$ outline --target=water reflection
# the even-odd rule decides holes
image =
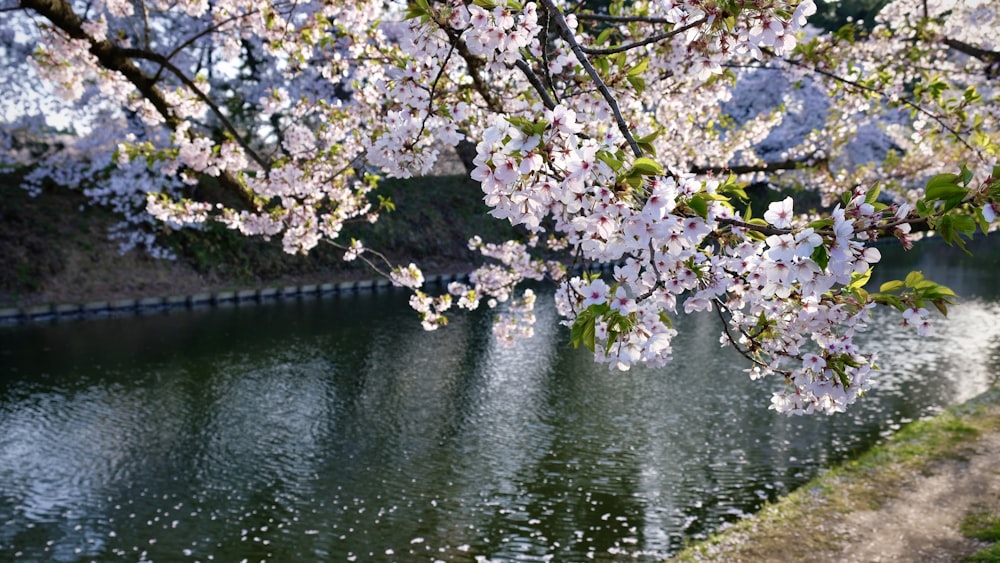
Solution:
[[[789,419],[766,410],[770,385],[748,381],[741,358],[718,346],[718,327],[711,315],[680,318],[676,361],[665,369],[610,372],[571,348],[547,301],[540,300],[538,335],[510,350],[491,341],[487,315],[456,317],[446,331],[425,334],[405,307],[403,294],[362,295],[262,306],[2,328],[0,338],[0,552],[24,560],[380,560],[584,560],[657,559],[795,487],[824,467],[871,444],[899,425],[975,395],[994,383],[1000,370],[1000,299],[992,261],[982,270],[952,262],[956,254],[940,246],[928,254],[885,257],[900,264],[883,275],[897,278],[913,267],[969,296],[928,340],[915,341],[894,316],[876,316],[868,337],[883,357],[875,390],[845,416]]]

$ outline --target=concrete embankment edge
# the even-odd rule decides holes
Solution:
[[[0,325],[16,323],[114,315],[136,314],[171,309],[237,304],[241,306],[278,300],[309,298],[326,295],[398,290],[388,279],[381,278],[372,280],[348,281],[224,291],[132,299],[105,300],[76,304],[46,304],[23,307],[0,308]],[[454,281],[465,282],[469,281],[469,273],[432,275],[425,278],[424,285],[442,287]],[[614,265],[600,265],[599,270],[609,271]],[[578,274],[582,269],[578,267],[573,270]]]
[[[178,308],[191,308],[234,304],[245,305],[264,303],[271,301],[318,297],[325,295],[397,290],[388,279],[351,281],[269,287],[254,289],[231,290],[159,297],[97,301],[79,304],[49,304],[20,307],[0,308],[0,324],[4,324],[109,315],[132,314]],[[429,276],[424,280],[426,286],[444,286],[453,281],[468,281],[469,274],[444,274]]]

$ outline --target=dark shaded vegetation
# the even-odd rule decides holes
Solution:
[[[6,177],[0,184],[0,291],[10,293],[28,293],[39,289],[43,280],[60,272],[64,268],[65,256],[64,247],[58,243],[60,239],[76,239],[91,213],[78,211],[84,200],[82,195],[67,191],[59,197],[31,198],[27,192],[16,187],[19,177]]]
[[[453,266],[457,262],[475,263],[476,255],[467,249],[467,240],[477,232],[486,240],[497,241],[516,236],[509,224],[488,217],[478,184],[467,178],[452,176],[383,181],[377,194],[392,201],[397,208],[391,212],[384,212],[376,224],[358,223],[346,227],[337,242],[345,246],[354,238],[361,240],[368,247],[383,253],[394,263],[415,261],[429,271]],[[200,272],[225,276],[248,282],[278,277],[283,275],[358,270],[361,265],[343,262],[341,250],[322,242],[307,255],[291,255],[283,251],[280,236],[270,240],[246,237],[219,224],[212,224],[203,230],[185,230],[167,234],[163,239],[166,245]]]
[[[109,268],[124,269],[156,261],[136,249],[110,267],[105,255],[117,253],[117,243],[107,240],[108,229],[118,221],[109,210],[86,205],[86,198],[78,191],[49,185],[37,198],[20,189],[17,174],[0,175],[0,293],[7,302],[18,302],[44,288],[69,267],[83,270],[84,277],[110,277]],[[358,224],[347,227],[338,242],[347,245],[353,237],[360,239],[369,247],[381,251],[395,263],[417,262],[427,274],[468,270],[482,259],[467,248],[467,240],[478,233],[487,241],[501,241],[518,235],[508,223],[489,218],[478,184],[462,176],[385,181],[376,192],[396,203],[396,211],[383,213],[377,224]],[[161,243],[177,255],[178,262],[217,284],[237,287],[264,284],[281,278],[296,277],[357,279],[375,277],[369,268],[360,262],[344,263],[341,250],[323,242],[307,255],[291,255],[283,252],[280,237],[270,240],[246,237],[215,223],[201,230],[186,229],[172,232],[164,227],[158,234]],[[114,273],[118,278],[128,279],[128,271]]]
[[[864,29],[869,30],[873,28],[875,16],[891,0],[841,0],[837,1],[823,0],[815,0],[818,12],[809,18],[810,24],[828,31],[836,31],[847,23],[855,24]]]

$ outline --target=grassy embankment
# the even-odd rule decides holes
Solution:
[[[764,507],[759,513],[701,542],[693,544],[676,556],[675,561],[795,561],[816,560],[818,554],[837,554],[851,538],[825,532],[838,529],[836,522],[857,511],[878,511],[900,495],[917,477],[931,474],[940,463],[957,460],[966,461],[973,455],[976,442],[984,435],[1000,433],[1000,389],[994,389],[964,404],[952,408],[938,416],[909,424],[887,441],[854,459],[829,470],[778,501]],[[960,532],[965,537],[994,543],[966,560],[1000,562],[1000,516],[997,500],[984,494],[982,502],[972,506],[960,524]]]
[[[55,186],[33,199],[16,185],[15,176],[0,176],[0,307],[52,301],[80,302],[100,298],[158,296],[183,291],[246,288],[273,284],[371,278],[375,276],[363,263],[343,263],[340,252],[324,243],[305,256],[285,254],[279,241],[244,237],[217,224],[203,231],[162,232],[160,240],[179,257],[175,263],[152,259],[135,250],[119,257],[116,243],[107,239],[108,228],[118,220],[106,209],[86,206],[83,194]],[[467,178],[454,176],[383,182],[378,191],[396,204],[396,211],[384,214],[378,223],[347,226],[341,239],[346,243],[354,235],[368,246],[383,252],[395,262],[417,261],[427,273],[447,273],[468,269],[480,259],[465,246],[470,235],[479,234],[487,241],[502,241],[515,234],[510,225],[488,217],[479,186]]]

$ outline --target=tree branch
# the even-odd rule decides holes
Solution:
[[[953,49],[967,55],[986,63],[986,74],[988,78],[996,78],[1000,70],[1000,52],[983,49],[969,44],[953,38],[948,37],[943,39],[944,44]]]
[[[561,35],[567,42],[583,67],[590,77],[594,81],[605,100],[609,104],[619,129],[628,143],[635,157],[639,158],[643,155],[642,151],[632,134],[622,115],[616,100],[587,57],[579,43],[575,39],[573,31],[569,27],[563,14],[552,0],[541,0],[553,19]]]
[[[90,43],[90,51],[105,69],[121,73],[160,114],[171,131],[175,131],[182,122],[173,112],[171,106],[157,86],[155,81],[146,76],[125,54],[123,49],[117,47],[108,40],[96,41],[85,32],[82,27],[83,20],[66,0],[19,0],[20,5],[24,8],[33,10],[47,19],[59,29],[73,39],[84,40]],[[219,177],[220,184],[238,196],[244,203],[253,208],[257,207],[253,195],[230,172],[223,172]]]
[[[165,57],[159,54],[137,49],[117,49],[125,56],[132,58],[149,60],[158,64],[170,71],[190,90],[209,107],[234,139],[244,150],[266,173],[270,168],[269,164],[265,161],[245,142],[240,134],[214,101],[198,87],[199,86]]]
[[[543,103],[547,109],[551,110],[555,108],[557,104],[552,98],[543,84],[527,62],[522,59],[516,59],[515,66],[522,71],[528,80],[541,97]]]
[[[670,25],[676,23],[663,18],[640,16],[614,16],[606,14],[588,13],[577,13],[575,17],[579,20],[587,20],[608,22],[621,23],[646,23],[662,25]]]

